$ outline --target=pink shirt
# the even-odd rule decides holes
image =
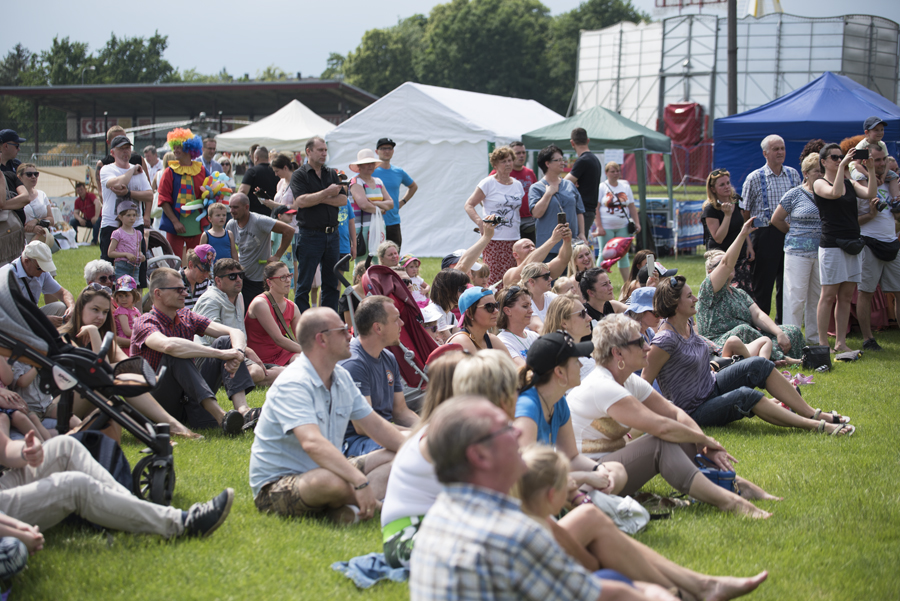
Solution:
[[[113,318],[115,323],[116,335],[122,337],[127,337],[124,332],[118,319],[118,315],[126,315],[129,328],[132,332],[134,331],[133,326],[135,319],[141,316],[140,310],[135,307],[129,309],[119,306],[117,306],[113,314]],[[130,349],[123,349],[125,353],[130,355]]]
[[[138,230],[134,230],[132,235],[127,234],[124,229],[120,227],[113,231],[111,238],[117,240],[116,252],[130,253],[135,256],[138,256],[142,237],[142,233]],[[114,262],[127,261],[125,258],[116,258]]]

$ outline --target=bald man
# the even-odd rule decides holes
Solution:
[[[554,246],[562,240],[565,243],[561,245],[559,254],[548,263],[552,279],[558,278],[565,272],[572,254],[572,234],[568,224],[559,224],[554,229],[550,238],[540,247],[535,248],[535,243],[527,238],[522,238],[513,245],[513,253],[517,266],[506,271],[503,277],[503,286],[508,287],[516,284],[520,281],[523,268],[530,263],[542,263]]]

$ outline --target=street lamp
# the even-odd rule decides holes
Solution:
[[[91,66],[83,68],[81,75],[81,85],[84,86],[84,75],[86,70],[96,71],[96,67],[95,65],[91,65]]]

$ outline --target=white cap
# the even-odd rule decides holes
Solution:
[[[41,269],[46,272],[56,272],[56,267],[52,259],[52,251],[48,245],[41,241],[34,240],[25,247],[22,256],[36,261]]]

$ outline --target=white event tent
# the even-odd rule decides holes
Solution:
[[[358,150],[365,148],[374,150],[378,139],[388,136],[397,144],[392,163],[406,171],[418,184],[418,191],[412,201],[401,210],[403,242],[402,253],[420,256],[442,256],[457,249],[471,246],[478,238],[472,222],[464,212],[464,204],[479,182],[490,173],[489,144],[502,145],[521,138],[523,133],[563,120],[562,116],[535,101],[456,90],[407,82],[364,109],[326,134],[329,154],[328,165],[354,175],[347,166],[356,160]],[[406,191],[401,185],[401,197]]]
[[[247,151],[252,144],[259,144],[280,151],[302,151],[307,141],[314,136],[323,136],[336,127],[332,123],[324,119],[295,99],[274,113],[256,122],[233,131],[216,136],[218,151]]]

